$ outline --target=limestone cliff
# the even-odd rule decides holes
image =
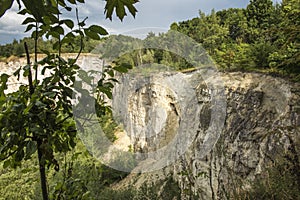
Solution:
[[[283,170],[290,170],[296,176],[296,182],[290,181],[289,186],[300,185],[300,165],[299,161],[300,149],[300,85],[296,83],[291,83],[285,80],[258,73],[217,73],[205,77],[202,70],[187,73],[171,72],[158,72],[154,74],[143,75],[135,73],[124,75],[119,78],[120,83],[115,86],[112,105],[116,119],[123,124],[125,132],[119,133],[120,139],[114,144],[122,146],[121,150],[127,151],[126,147],[130,146],[138,164],[126,179],[113,187],[117,189],[135,186],[139,189],[143,184],[150,185],[159,185],[159,193],[167,189],[166,184],[170,178],[177,183],[181,199],[232,199],[253,187],[253,181],[258,177],[270,178],[268,169],[273,166],[280,160],[284,159],[293,165],[291,169],[286,164]],[[1,72],[13,73],[25,60],[1,64]],[[17,85],[17,80],[13,79],[10,84]],[[279,171],[279,175],[284,176],[284,172]]]
[[[132,171],[145,173],[132,173],[115,188],[121,188],[134,185],[139,188],[144,184],[161,184],[161,191],[164,191],[164,180],[170,177],[177,182],[180,189],[181,199],[189,199],[193,196],[197,199],[225,199],[230,198],[251,188],[251,184],[257,176],[263,176],[267,174],[267,169],[275,163],[279,157],[288,158],[293,164],[295,169],[299,171],[300,107],[300,85],[266,75],[255,73],[218,73],[205,80],[201,77],[201,71],[186,73],[159,73],[147,76],[133,75],[124,75],[115,90],[113,105],[116,115],[124,125],[133,147],[134,152],[141,156],[139,165]],[[222,87],[208,87],[217,83],[222,82]],[[173,152],[159,150],[165,147]],[[297,177],[299,178],[299,172],[295,172]],[[215,134],[220,130],[220,135]]]

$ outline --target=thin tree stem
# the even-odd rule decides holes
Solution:
[[[49,199],[48,196],[47,183],[45,168],[45,164],[43,160],[43,155],[41,147],[42,143],[41,141],[37,141],[38,151],[39,170],[40,172],[40,179],[42,191],[43,200],[47,200]]]
[[[37,51],[38,47],[38,25],[39,25],[37,21],[36,24],[36,28],[35,43],[35,64],[34,62],[35,70],[35,82],[37,85],[38,74],[38,70],[37,57],[38,51],[37,53],[38,49]]]
[[[77,54],[76,59],[75,57],[76,63],[83,49],[83,44],[84,46],[83,41],[83,37],[80,33],[80,48],[78,53]],[[79,33],[81,30],[81,28],[79,24],[80,24],[79,19],[78,9],[76,7],[76,17],[78,25],[78,27]]]
[[[27,59],[27,64],[29,68],[28,81],[30,94],[31,96],[34,92],[34,88],[32,78],[32,73],[31,68],[30,57],[27,44],[25,41],[24,45]]]

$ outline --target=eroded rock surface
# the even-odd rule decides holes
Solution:
[[[290,155],[289,159],[299,167],[300,125],[300,85],[266,75],[253,73],[219,73],[203,79],[199,71],[189,73],[163,72],[148,76],[136,75],[125,75],[119,78],[120,83],[116,86],[112,104],[117,120],[123,123],[125,131],[120,133],[119,138],[125,138],[123,142],[119,140],[115,143],[123,150],[129,145],[139,161],[138,165],[127,178],[115,186],[115,188],[140,187],[144,184],[161,184],[161,190],[164,190],[164,181],[170,178],[177,182],[181,193],[181,199],[189,199],[193,195],[200,199],[228,199],[231,194],[251,187],[251,183],[256,176],[264,174],[267,167],[273,164],[277,158],[283,155]],[[1,63],[1,72],[13,73],[20,65],[24,65],[25,59],[6,63]],[[20,82],[15,78],[9,83],[11,92]],[[165,148],[167,151],[158,151]]]
[[[218,73],[206,80],[201,79],[200,71],[186,74],[176,73],[162,73],[146,77],[135,75],[124,75],[120,83],[116,88],[113,104],[116,114],[122,121],[133,146],[133,151],[144,153],[143,160],[134,171],[139,172],[150,166],[155,166],[164,155],[156,154],[152,157],[147,157],[147,152],[156,151],[173,142],[180,132],[185,131],[189,128],[196,133],[189,135],[195,138],[182,139],[183,142],[192,141],[184,152],[177,157],[175,162],[171,162],[160,170],[139,174],[132,174],[116,187],[125,187],[131,185],[139,187],[144,183],[158,183],[170,176],[177,181],[182,192],[182,199],[188,199],[192,194],[201,199],[225,199],[238,188],[247,189],[256,176],[264,173],[265,169],[276,159],[279,154],[292,151],[299,157],[299,141],[300,135],[299,131],[300,121],[300,84],[290,83],[282,79],[255,73]],[[216,143],[212,142],[217,138],[208,136],[218,130],[216,120],[223,121],[222,129]],[[215,98],[224,98],[225,104],[220,105],[216,104]],[[180,142],[175,142],[173,147],[178,155]],[[222,81],[222,87],[208,86],[218,84],[216,80]],[[215,116],[222,115],[224,110],[224,118]],[[195,98],[193,102],[188,96]],[[204,145],[212,145],[211,149]],[[215,109],[216,105],[223,108]],[[185,117],[191,117],[188,122]],[[193,117],[193,111],[197,116]],[[185,99],[185,103],[180,102]]]

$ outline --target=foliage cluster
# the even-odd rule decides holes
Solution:
[[[248,70],[272,73],[280,75],[286,75],[298,80],[300,71],[300,32],[300,9],[298,0],[285,0],[278,4],[273,4],[271,0],[251,0],[249,4],[246,8],[232,8],[216,12],[213,10],[209,15],[199,11],[199,17],[189,20],[171,24],[170,29],[180,32],[192,38],[197,42],[201,43],[220,69],[233,70]],[[166,50],[149,48],[137,49],[138,46],[134,46],[133,38],[125,36],[110,36],[105,43],[109,45],[103,46],[106,52],[101,52],[105,58],[110,57],[118,58],[116,48],[121,52],[126,52],[116,60],[116,65],[128,64],[132,66],[138,66],[155,63],[170,67],[175,70],[182,70],[194,67],[193,65],[180,56],[172,52]],[[153,44],[158,43],[162,46],[168,46],[170,41],[166,40],[167,34],[160,33],[157,37],[151,31],[143,42]],[[16,40],[6,51],[1,51],[4,57],[7,51],[17,55],[23,51]],[[84,51],[88,52],[98,44],[88,38],[84,41],[85,45]],[[62,52],[72,52],[77,49],[66,43],[62,48]],[[53,40],[41,42],[41,46],[44,46],[45,50]],[[185,46],[185,41],[179,39],[180,46]],[[7,47],[3,46],[0,49]],[[179,38],[172,38],[176,40]]]
[[[100,36],[109,34],[104,28],[98,25],[85,26],[87,18],[80,20],[78,5],[86,2],[82,0],[16,0],[19,6],[19,14],[26,17],[22,24],[26,26],[25,32],[31,31],[31,37],[33,41],[33,52],[29,52],[28,44],[24,42],[24,48],[28,64],[22,66],[12,74],[1,74],[0,81],[0,160],[4,162],[4,168],[9,166],[14,167],[20,166],[22,162],[30,159],[37,154],[40,176],[40,181],[43,200],[49,199],[46,174],[46,167],[53,166],[56,171],[60,170],[57,154],[61,153],[65,154],[76,146],[77,125],[80,125],[81,121],[73,119],[73,102],[80,99],[94,99],[85,103],[85,107],[97,107],[97,114],[106,115],[104,111],[109,110],[104,98],[111,98],[111,91],[113,87],[114,78],[114,72],[119,70],[107,66],[100,74],[101,78],[94,91],[90,91],[82,86],[86,84],[91,85],[93,76],[88,76],[88,72],[80,70],[76,62],[83,50],[83,38],[89,38],[100,41]],[[111,19],[115,9],[118,17],[122,20],[126,14],[125,7],[134,16],[137,11],[134,6],[137,0],[107,0],[105,7],[106,17]],[[8,79],[12,76],[25,77],[27,82],[20,85],[17,91],[10,93],[6,93]],[[64,59],[61,55],[65,47],[70,44],[78,45],[77,54],[75,58]],[[52,39],[53,43],[51,52],[38,47],[42,38]],[[0,4],[0,18],[12,5],[15,0],[2,0]],[[66,18],[74,10],[77,21]],[[91,113],[82,112],[80,117],[88,120]],[[47,56],[38,61],[38,53],[39,49]],[[34,53],[34,61],[30,59],[29,53]],[[76,74],[81,79],[76,82]],[[75,90],[75,80],[77,85]],[[50,74],[43,77],[46,73]],[[75,43],[79,41],[79,45]]]
[[[232,8],[216,12],[214,10],[207,15],[200,11],[199,17],[189,20],[172,24],[171,29],[184,33],[201,43],[215,61],[218,66],[226,69],[249,70],[260,70],[277,71],[284,73],[292,74],[299,77],[300,69],[300,17],[300,5],[298,0],[283,0],[281,4],[273,4],[271,0],[251,0],[249,4],[246,8]]]
[[[50,199],[94,199],[109,200],[113,199],[118,200],[136,199],[134,200],[149,199],[180,199],[180,190],[177,183],[170,177],[163,181],[157,184],[144,184],[138,189],[131,187],[117,190],[111,188],[111,185],[117,183],[128,175],[127,174],[107,167],[91,156],[80,141],[75,149],[65,154],[60,154],[57,156],[62,169],[58,172],[51,168],[47,169]],[[0,199],[42,199],[41,195],[38,177],[39,177],[36,159],[32,159],[24,162],[20,168],[16,169],[3,168],[2,164],[0,167],[0,181],[1,185],[6,186],[0,189]]]
[[[151,192],[153,188],[147,188],[143,191],[122,191],[118,193],[113,193],[108,189],[103,189],[112,183],[123,178],[126,174],[116,172],[105,167],[90,157],[82,156],[79,152],[67,153],[73,149],[77,143],[75,124],[72,111],[72,94],[77,92],[86,94],[90,92],[81,87],[79,92],[74,90],[75,75],[79,72],[79,67],[76,62],[80,53],[84,51],[84,41],[87,52],[93,47],[91,39],[99,40],[101,36],[107,34],[106,30],[96,25],[85,27],[86,19],[80,20],[78,16],[78,9],[77,4],[84,3],[84,0],[17,0],[20,6],[20,14],[27,16],[23,23],[27,27],[25,31],[32,31],[31,39],[24,38],[20,43],[16,41],[10,46],[1,46],[2,56],[8,56],[8,53],[27,56],[28,62],[26,66],[21,67],[13,75],[1,74],[0,82],[0,160],[4,161],[1,173],[3,184],[8,184],[9,172],[14,176],[13,183],[25,186],[21,194],[26,195],[24,191],[30,191],[27,198],[42,197],[36,186],[38,182],[36,170],[40,170],[42,194],[44,199],[48,199],[48,190],[52,199],[70,199],[74,198],[91,199],[106,194],[108,199],[114,199],[127,196],[129,198],[141,194],[150,198],[156,198],[157,193]],[[298,0],[283,0],[281,4],[273,5],[271,0],[251,0],[246,9],[230,9],[217,12],[213,11],[208,15],[200,12],[199,17],[186,21],[172,24],[170,29],[184,33],[203,45],[219,66],[224,69],[251,70],[266,70],[291,74],[298,78],[300,70],[299,66],[300,56],[299,51],[300,9]],[[125,54],[115,61],[115,67],[108,66],[102,75],[108,77],[110,81],[102,79],[97,84],[97,89],[93,97],[98,105],[97,112],[107,117],[99,120],[106,127],[108,133],[116,128],[107,112],[108,108],[103,97],[111,98],[112,82],[114,82],[114,71],[127,72],[129,67],[154,63],[166,65],[180,70],[193,67],[185,59],[171,52],[155,49],[147,48],[135,50],[129,54]],[[273,190],[284,191],[300,184],[294,180],[295,167],[285,161],[269,173],[273,184],[263,182],[259,188],[265,188],[264,196],[272,198]],[[118,17],[122,20],[126,14],[126,8],[134,17],[136,12],[134,5],[137,0],[107,0],[105,8],[106,17],[111,19],[114,9]],[[6,95],[7,83],[10,76],[23,76],[28,78],[28,83],[20,86],[18,91]],[[0,3],[0,17],[12,6],[13,0],[5,0]],[[167,33],[156,36],[151,32],[144,41],[153,42],[159,37],[158,41],[168,43],[164,40]],[[60,55],[66,51],[79,53],[76,58],[65,60]],[[71,12],[76,11],[77,22],[61,17],[63,13]],[[7,170],[7,166],[18,167],[25,159],[25,166],[15,171]],[[51,72],[49,77],[39,80],[39,72],[43,75],[46,70]],[[90,84],[92,76],[87,76],[80,83]],[[40,51],[47,56],[41,60],[37,60],[37,55]],[[286,180],[274,179],[282,175],[282,171],[286,172]],[[30,61],[29,54],[31,50],[35,55],[34,61]],[[7,198],[20,198],[8,192]],[[47,185],[46,172],[50,175],[51,180]],[[26,173],[31,174],[26,178],[19,173]],[[26,42],[25,48],[21,47],[21,42]],[[42,41],[43,37],[48,37],[49,41]],[[253,194],[262,195],[256,189]],[[286,197],[294,197],[293,191]],[[107,55],[113,55],[114,48]],[[177,187],[172,183],[172,190]],[[110,138],[113,142],[114,138],[112,134]],[[30,164],[38,164],[35,168]],[[184,47],[185,41],[180,41]],[[34,163],[31,158],[37,158]],[[109,46],[114,46],[112,41]],[[30,190],[28,184],[32,186]]]
[[[100,199],[102,191],[103,191],[113,183],[117,182],[124,178],[127,174],[107,167],[91,156],[85,148],[82,143],[79,142],[75,149],[67,153],[63,153],[56,155],[62,169],[58,172],[51,168],[47,168],[49,193],[50,199]],[[5,187],[1,187],[0,192],[0,199],[42,199],[39,183],[38,165],[35,158],[32,159],[25,161],[21,167],[16,169],[3,168],[2,164],[0,167],[0,183]]]
[[[199,11],[199,17],[189,20],[171,24],[170,30],[176,31],[188,36],[200,43],[212,58],[219,69],[230,70],[255,71],[271,73],[281,75],[290,76],[296,80],[300,79],[300,30],[300,5],[298,0],[283,0],[282,3],[274,5],[271,0],[251,0],[249,4],[246,8],[232,8],[216,12],[213,10],[209,15]],[[199,66],[194,66],[179,55],[166,49],[142,48],[123,55],[117,61],[118,64],[125,63],[135,66],[139,66],[152,63],[161,64],[169,67],[174,70],[182,70],[193,67],[201,67]],[[145,44],[150,43],[155,46],[169,47],[170,40],[168,40],[169,33],[161,33],[157,36],[150,32],[143,42]],[[114,49],[113,46],[118,42],[128,50],[128,42],[133,39],[119,37],[109,38],[111,46],[110,50]],[[179,49],[187,46],[186,41],[179,38],[173,37],[173,49]],[[200,56],[198,55],[190,55],[192,60]],[[110,55],[115,54],[111,51],[109,51]],[[133,49],[137,46],[131,44]]]

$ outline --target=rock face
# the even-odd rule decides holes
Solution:
[[[296,167],[294,171],[299,180],[300,131],[300,84],[290,83],[282,79],[255,73],[219,73],[203,77],[201,71],[188,72],[190,73],[162,72],[151,75],[143,76],[138,74],[124,75],[119,79],[120,83],[115,88],[112,104],[116,117],[124,126],[127,136],[122,132],[123,141],[117,141],[122,150],[130,145],[139,164],[127,178],[114,187],[119,188],[130,186],[140,187],[144,184],[150,185],[159,183],[161,192],[170,178],[179,184],[180,199],[234,199],[234,195],[251,187],[251,183],[257,176],[266,175],[266,169],[274,164],[278,158],[283,156],[292,162]],[[6,63],[1,63],[1,72],[12,74],[19,66],[24,64],[25,60]],[[10,83],[12,87],[18,84],[18,80],[14,79]]]
[[[181,199],[188,199],[193,196],[197,199],[227,199],[240,190],[246,190],[251,187],[250,182],[254,180],[256,176],[264,174],[267,167],[274,163],[278,156],[289,152],[294,154],[294,162],[299,166],[299,157],[300,121],[300,84],[289,83],[282,79],[255,73],[221,73],[215,74],[205,80],[201,78],[201,72],[197,71],[189,73],[159,73],[153,76],[126,75],[122,77],[121,84],[115,88],[113,107],[118,118],[124,125],[136,155],[140,155],[142,160],[134,171],[139,172],[155,170],[140,174],[133,173],[116,187],[125,187],[131,184],[139,187],[144,183],[157,183],[169,177],[176,181],[181,191]],[[168,148],[173,150],[159,152],[164,148]]]

